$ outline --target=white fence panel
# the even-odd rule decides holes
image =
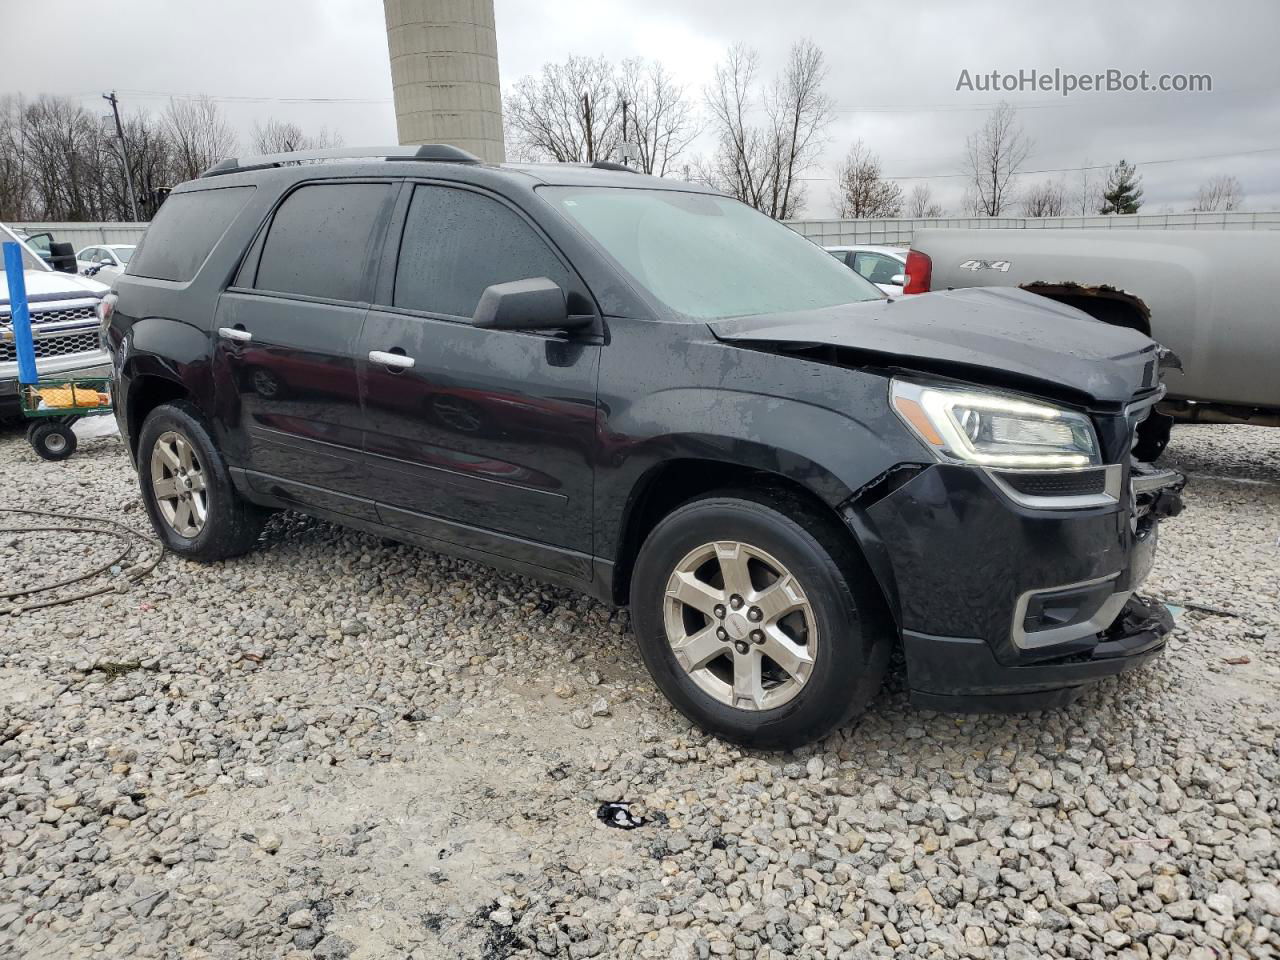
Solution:
[[[1222,230],[1280,230],[1280,211],[1256,212],[1149,214],[1105,216],[1072,216],[1035,218],[1013,217],[949,217],[930,219],[797,220],[787,221],[792,228],[823,246],[862,244],[894,246],[910,245],[916,230],[930,228],[1000,229],[1123,229]],[[77,250],[90,245],[108,243],[138,243],[147,227],[145,222],[32,222],[9,224],[28,233],[51,232],[58,241],[70,242]]]
[[[1280,211],[1250,212],[1070,216],[1037,218],[1013,217],[952,217],[928,219],[798,220],[787,221],[792,228],[823,246],[864,244],[873,245],[904,246],[910,244],[916,230],[930,228],[999,229],[1083,229],[1280,230]]]
[[[12,228],[30,234],[50,232],[56,242],[69,242],[78,251],[87,246],[103,244],[135,244],[141,239],[148,224],[144,222],[29,222],[6,224]]]

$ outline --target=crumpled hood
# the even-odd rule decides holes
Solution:
[[[871,356],[889,364],[951,375],[993,385],[1035,389],[1038,384],[1049,393],[1080,395],[1095,403],[1121,404],[1158,385],[1158,345],[1143,333],[1101,323],[1079,310],[1015,288],[988,287],[962,289],[855,303],[808,311],[713,321],[708,325],[719,340],[741,343],[831,346]]]
[[[108,292],[108,286],[92,279],[78,275],[57,271],[36,270],[24,270],[24,278],[28,301],[34,303],[42,301],[80,299],[87,297],[100,298]],[[0,304],[7,305],[9,301],[9,290],[5,272],[0,270]]]

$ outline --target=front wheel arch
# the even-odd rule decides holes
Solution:
[[[628,604],[636,557],[647,536],[666,517],[685,503],[705,497],[715,491],[735,487],[756,490],[784,508],[799,510],[828,519],[841,537],[856,568],[847,572],[851,575],[868,576],[878,585],[881,602],[876,613],[890,623],[896,635],[898,628],[889,598],[893,593],[893,585],[883,581],[884,571],[876,571],[868,561],[865,547],[837,510],[816,493],[797,481],[775,473],[721,461],[687,458],[664,462],[651,469],[640,479],[632,493],[621,525],[611,587],[612,599],[619,605]]]

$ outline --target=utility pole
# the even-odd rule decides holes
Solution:
[[[139,221],[138,207],[132,179],[132,175],[127,148],[118,110],[118,100],[114,91],[109,94],[105,94],[101,96],[111,104],[124,170],[127,195],[134,223]]]
[[[595,161],[590,99],[590,95],[584,92],[582,99],[584,115],[587,151],[587,162],[591,163]]]

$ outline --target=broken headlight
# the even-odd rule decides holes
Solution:
[[[891,385],[891,401],[896,412],[917,436],[940,458],[998,468],[1048,470],[1093,467],[1101,463],[1097,437],[1091,421],[1083,414],[1063,408],[994,392],[928,385],[894,379]]]

